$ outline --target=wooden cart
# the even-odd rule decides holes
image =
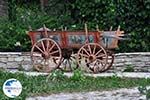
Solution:
[[[44,27],[39,29],[35,31],[30,30],[28,33],[31,39],[32,45],[31,54],[31,58],[33,65],[33,66],[37,71],[48,72],[58,68],[67,71],[71,71],[79,67],[82,69],[90,71],[97,73],[98,72],[103,72],[109,69],[112,65],[114,60],[114,56],[111,50],[118,47],[118,40],[123,39],[120,37],[124,36],[124,31],[120,31],[120,27],[115,31],[99,31],[98,27],[96,31],[88,31],[87,26],[86,24],[85,26],[85,30],[83,31],[52,31],[44,26]]]

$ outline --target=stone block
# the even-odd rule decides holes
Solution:
[[[26,71],[31,71],[33,68],[33,66],[29,64],[27,65],[22,65],[22,68]]]
[[[133,65],[133,63],[131,62],[125,62],[124,65]]]
[[[7,64],[7,68],[18,68],[20,64],[16,62],[8,62]]]
[[[10,61],[15,61],[13,57],[9,57],[8,59],[8,63]]]
[[[18,57],[14,59],[16,60],[15,61],[19,62],[24,60],[23,59],[22,57]]]
[[[126,62],[125,61],[125,59],[114,59],[114,63]]]
[[[32,65],[31,61],[23,61],[22,60],[21,65],[28,65],[28,64]]]
[[[24,56],[23,61],[27,61],[31,62],[31,58],[29,57],[25,57]]]
[[[145,64],[144,62],[132,62],[132,66],[133,65],[137,67],[141,67],[146,65]]]
[[[22,56],[30,56],[30,52],[22,52]]]
[[[150,57],[145,57],[141,58],[141,60],[146,62],[150,62]]]
[[[113,66],[117,67],[115,66],[120,67],[124,66],[124,63],[114,63]]]
[[[6,63],[0,63],[0,68],[6,68],[7,64],[6,66]]]
[[[8,60],[5,56],[4,58],[0,58],[0,62],[9,62],[6,60]]]

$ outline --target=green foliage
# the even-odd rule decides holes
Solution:
[[[120,25],[122,30],[126,31],[124,32],[131,35],[130,40],[131,41],[125,41],[120,44],[118,50],[118,52],[125,52],[144,51],[150,51],[150,22],[149,24],[150,20],[150,4],[149,0],[129,0],[131,1],[125,0],[104,0],[92,0],[94,1],[87,0],[89,1],[81,0],[75,0],[75,2],[73,3],[71,3],[73,11],[74,10],[76,9],[78,11],[77,13],[73,13],[74,16],[79,16],[74,18],[78,23],[82,23],[86,22],[90,23],[89,27],[92,28],[96,27],[95,26],[94,24],[99,24],[100,28],[103,30],[108,30],[110,26],[114,26],[115,28],[116,29],[118,25]]]
[[[53,81],[59,81],[64,79],[65,78],[64,73],[63,71],[59,70],[54,70],[53,72],[49,74],[46,81],[50,80],[49,79]]]
[[[132,65],[127,65],[125,69],[124,68],[124,72],[134,72],[134,69]]]
[[[150,4],[149,0],[129,0],[131,1],[125,0],[49,0],[49,3],[47,7],[45,7],[45,12],[41,12],[40,8],[40,4],[37,0],[24,3],[20,1],[13,0],[9,3],[11,3],[10,7],[11,9],[13,4],[13,10],[9,9],[11,13],[10,20],[3,20],[5,19],[0,20],[0,30],[1,28],[0,35],[0,51],[14,51],[15,49],[14,44],[16,41],[20,41],[22,45],[22,50],[24,51],[28,51],[31,49],[31,45],[30,40],[26,34],[26,30],[27,31],[29,26],[30,26],[34,29],[41,28],[45,23],[47,27],[54,29],[53,28],[59,29],[66,26],[69,30],[78,30],[83,29],[83,26],[86,21],[88,23],[88,27],[90,30],[94,30],[96,25],[97,24],[98,24],[101,30],[109,30],[109,29],[112,25],[116,31],[117,26],[120,25],[122,30],[126,33],[131,35],[130,40],[121,42],[118,49],[117,48],[117,52],[122,52],[145,51],[150,51],[150,16]]]
[[[141,94],[146,95],[146,100],[150,100],[150,89],[149,89],[145,86],[141,86],[137,89],[139,90]]]
[[[73,71],[73,77],[72,75],[71,80],[76,81],[84,81],[85,80],[85,76],[81,70],[79,69],[77,69]]]
[[[117,7],[117,13],[116,17],[118,21],[117,25],[119,23],[126,32],[127,33],[131,34],[131,40],[129,41],[124,42],[119,49],[119,50],[123,52],[124,51],[131,51],[129,52],[138,51],[150,51],[150,27],[150,15],[149,17],[150,11],[149,13],[150,7],[149,9],[150,4],[149,0],[143,0],[145,1],[139,0],[133,0],[129,1],[125,0],[127,1],[121,1],[115,2],[119,4]]]
[[[25,70],[21,64],[20,64],[18,68],[18,71],[25,71]]]
[[[0,36],[0,51],[15,51],[15,46],[13,45],[17,42],[20,42],[21,44],[22,51],[30,51],[31,47],[31,42],[28,35],[27,36],[27,31],[28,31],[30,26],[31,26],[33,30],[37,29],[41,27],[45,24],[48,27],[54,28],[58,26],[57,25],[56,18],[54,17],[48,16],[48,15],[44,13],[44,14],[39,11],[37,6],[34,5],[32,8],[27,8],[23,6],[22,7],[18,6],[16,9],[16,14],[15,12],[16,18],[16,19],[12,21],[11,19],[11,21],[5,18],[0,18]]]

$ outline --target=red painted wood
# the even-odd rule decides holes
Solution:
[[[79,49],[83,44],[69,44],[69,35],[86,35],[85,32],[86,31],[47,31],[47,33],[49,36],[52,35],[60,35],[60,42],[59,44],[61,48],[74,48]],[[46,36],[44,31],[29,31],[28,34],[29,35],[31,39],[32,45],[33,47],[33,44],[37,42],[36,39],[37,34],[42,34],[42,38],[44,38]],[[97,31],[89,31],[88,34],[88,36],[92,35],[94,38],[94,43],[99,43],[97,44],[103,45],[103,43],[101,43],[101,39],[102,33]],[[115,38],[111,46],[107,48],[116,48],[118,45],[118,40],[116,39]],[[115,35],[119,36],[123,35],[118,33]],[[87,43],[89,42],[87,41],[86,40],[84,44]],[[122,32],[121,30],[120,32]]]

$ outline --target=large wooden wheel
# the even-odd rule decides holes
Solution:
[[[48,38],[44,38],[36,42],[33,46],[31,50],[31,58],[33,66],[37,71],[44,72],[49,72],[57,68],[58,68],[59,64],[60,66],[60,61],[62,57],[62,55],[60,47],[54,40]]]
[[[88,68],[89,69],[93,72],[95,73],[103,71],[103,68],[104,70],[107,63],[107,58],[108,56],[106,50],[100,45],[96,43],[88,43],[84,45],[79,49],[77,56],[77,59],[79,66]]]

